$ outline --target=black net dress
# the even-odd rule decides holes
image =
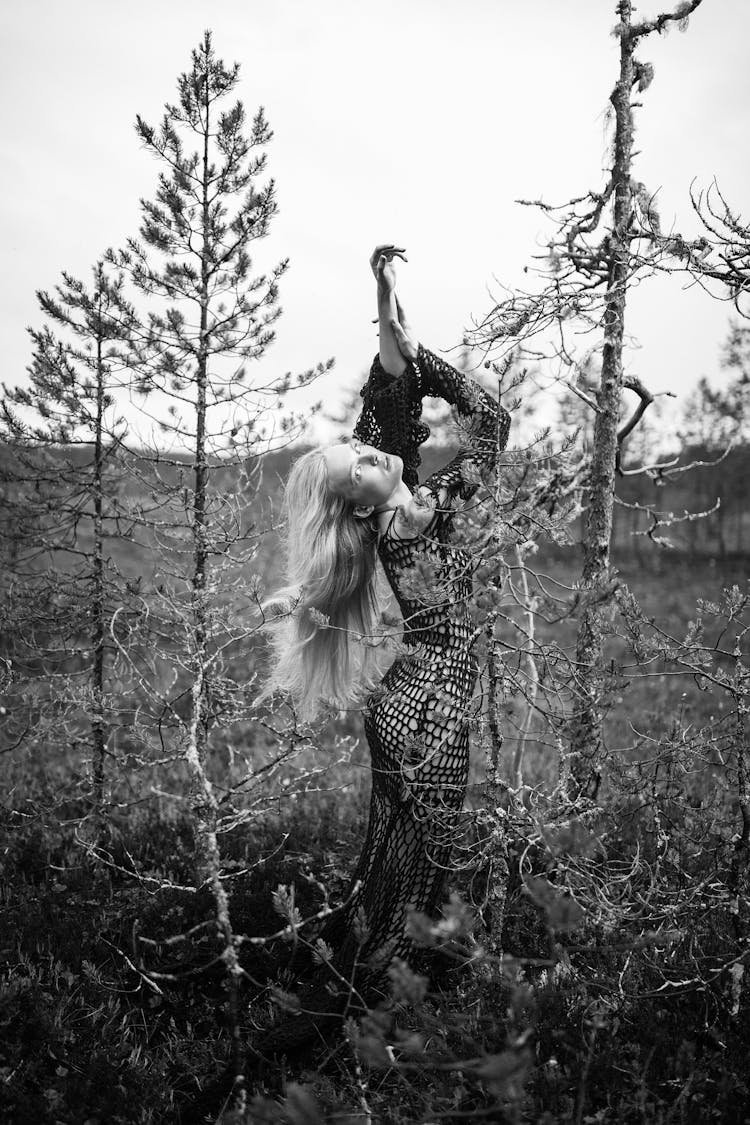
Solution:
[[[419,954],[406,930],[408,908],[434,916],[443,899],[452,849],[468,778],[468,712],[477,677],[477,663],[471,649],[475,633],[467,610],[472,591],[472,557],[454,539],[454,519],[459,501],[470,500],[508,438],[510,415],[482,387],[421,346],[417,358],[399,378],[388,376],[376,358],[363,394],[363,410],[353,432],[357,439],[403,459],[403,481],[427,507],[421,531],[408,538],[398,535],[393,518],[378,547],[381,562],[404,619],[403,650],[367,702],[363,719],[372,762],[372,788],[369,821],[362,852],[352,879],[346,907],[333,917],[321,935],[334,951],[326,985],[302,1000],[309,1015],[295,1018],[269,1033],[261,1049],[279,1051],[307,1034],[321,1033],[326,1021],[322,1012],[336,1010],[342,981],[352,982],[357,992],[346,997],[347,1010],[373,1005],[388,992],[388,968],[395,957],[419,968]],[[421,418],[422,398],[435,395],[454,406],[468,433],[468,440],[451,462],[418,485],[419,446],[430,434]]]
[[[356,963],[355,980],[369,1002],[387,983],[387,967],[395,956],[417,965],[416,952],[405,930],[408,906],[434,917],[443,898],[450,857],[468,777],[468,714],[478,670],[471,648],[475,634],[468,609],[472,591],[472,557],[455,542],[453,525],[458,502],[470,500],[508,438],[510,416],[481,386],[420,345],[417,358],[398,379],[386,375],[377,359],[363,393],[363,410],[353,432],[357,439],[403,458],[403,480],[433,514],[419,532],[400,537],[392,520],[379,545],[380,560],[403,616],[405,653],[395,660],[365,708],[364,724],[372,761],[372,795],[367,835],[352,882],[361,886],[338,925],[335,962],[348,976]],[[437,396],[454,406],[470,437],[450,463],[418,485],[419,446],[430,432],[421,419],[422,397]]]

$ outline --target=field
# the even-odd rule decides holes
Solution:
[[[471,864],[453,875],[452,938],[435,939],[429,991],[415,978],[398,983],[394,1011],[348,1029],[345,1040],[292,1068],[251,1076],[247,1122],[413,1122],[487,1120],[518,1122],[748,1122],[746,1064],[750,1035],[744,984],[746,919],[729,875],[737,805],[710,749],[693,741],[720,727],[723,698],[660,664],[654,676],[619,676],[608,724],[609,748],[620,767],[608,780],[607,813],[582,829],[544,817],[557,768],[553,747],[531,741],[525,764],[528,797],[507,801],[510,878],[502,944],[504,965],[476,950],[483,923],[470,912],[481,905],[483,872]],[[230,1050],[225,982],[207,888],[194,890],[193,829],[184,803],[163,797],[134,801],[141,775],[134,769],[104,825],[89,817],[73,786],[57,801],[54,789],[81,771],[76,751],[63,746],[53,763],[18,761],[8,774],[36,779],[20,801],[12,788],[3,806],[1,900],[3,1119],[9,1122],[121,1123],[174,1121],[226,1067]],[[281,884],[293,888],[302,917],[316,914],[325,893],[340,901],[361,842],[367,808],[366,757],[358,715],[328,727],[285,774],[277,771],[253,817],[221,839],[235,933],[262,939],[285,925],[271,894]],[[662,553],[648,560],[621,560],[620,578],[672,636],[685,634],[699,598],[719,600],[721,588],[746,581],[745,559],[719,561]],[[294,989],[290,943],[272,940],[242,945],[244,1033],[250,1040],[269,1019],[273,988]],[[557,555],[535,565],[563,582],[575,573],[575,560]],[[243,748],[256,765],[270,752],[267,735],[247,729]],[[468,809],[480,810],[483,763],[476,747]],[[564,647],[572,643],[572,622],[547,627],[548,637]],[[644,763],[644,738],[663,750],[661,767]],[[180,788],[180,768],[158,778],[162,794]],[[476,847],[482,824],[467,814],[467,848]],[[231,775],[231,760],[218,754],[214,776]],[[333,751],[335,729],[348,737]]]

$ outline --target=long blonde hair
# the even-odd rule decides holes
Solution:
[[[298,716],[305,722],[315,718],[324,700],[340,708],[357,701],[362,692],[374,686],[380,671],[378,640],[384,601],[383,585],[377,570],[378,531],[375,517],[357,518],[351,501],[330,491],[327,466],[322,449],[313,449],[300,456],[292,467],[286,482],[283,509],[287,519],[286,543],[288,584],[261,605],[268,616],[282,616],[271,632],[274,656],[268,683],[259,699],[267,697],[276,687],[291,694]]]

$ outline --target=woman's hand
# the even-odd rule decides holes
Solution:
[[[396,278],[394,260],[397,257],[406,262],[405,249],[391,244],[381,244],[376,247],[370,258],[370,265],[377,282],[377,293],[379,336],[379,354],[382,367],[389,375],[400,377],[406,369],[408,361],[417,358],[417,345],[410,335],[403,311],[397,299],[395,290]]]
[[[395,290],[396,280],[396,274],[393,260],[396,256],[406,263],[405,248],[399,248],[392,244],[384,244],[376,247],[370,258],[370,265],[378,286],[380,293],[389,294]]]

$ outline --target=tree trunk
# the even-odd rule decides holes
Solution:
[[[103,445],[104,389],[104,370],[102,349],[101,310],[101,287],[98,298],[99,323],[97,327],[96,406],[96,421],[94,455],[94,513],[92,635],[93,665],[92,670],[92,684],[94,716],[91,723],[93,747],[93,789],[95,808],[101,811],[103,801],[106,745],[106,726],[104,718],[105,605],[103,546]]]
[[[209,116],[208,79],[206,79],[206,116],[204,132],[203,171],[203,244],[201,258],[200,326],[196,368],[196,418],[193,509],[192,513],[193,549],[192,600],[194,662],[193,673],[192,711],[189,753],[195,764],[202,768],[205,760],[207,725],[208,620],[207,593],[208,550],[207,505],[208,470],[206,440],[208,357],[207,333],[209,301],[209,269],[208,256],[209,234],[208,173],[209,159]],[[204,787],[200,782],[193,796],[201,832],[203,825],[203,816],[210,816],[209,808],[203,809]],[[206,823],[205,828],[210,833],[216,825]]]
[[[194,470],[192,612],[193,616],[193,678],[191,692],[191,716],[186,757],[191,776],[192,806],[196,821],[198,854],[202,877],[209,883],[215,901],[217,929],[224,946],[222,956],[228,972],[228,999],[232,1044],[232,1070],[234,1077],[234,1096],[242,1096],[244,1055],[240,1022],[240,980],[242,973],[229,911],[229,896],[221,879],[221,858],[217,835],[218,807],[212,785],[205,768],[209,719],[209,672],[211,661],[209,646],[209,621],[207,581],[209,565],[207,417],[209,284],[210,269],[209,162],[209,127],[210,107],[208,74],[205,81],[205,112],[202,189],[203,225],[203,242],[201,256],[200,329],[196,370],[196,429]]]
[[[744,699],[736,698],[737,713],[735,730],[737,761],[737,794],[740,822],[740,829],[735,838],[735,848],[730,870],[729,888],[736,897],[747,893],[748,881],[747,876],[750,852],[750,795],[748,791],[747,751],[748,747],[748,713],[750,709]],[[739,923],[739,914],[734,921]]]
[[[619,0],[618,9],[620,20],[620,76],[611,97],[616,116],[613,175],[614,191],[613,226],[608,250],[609,268],[604,314],[604,338],[600,387],[597,396],[598,411],[595,422],[588,503],[584,537],[584,560],[581,588],[584,603],[577,632],[577,702],[571,726],[570,796],[595,797],[598,788],[603,739],[603,630],[610,600],[608,590],[613,513],[618,421],[622,376],[622,356],[627,284],[630,265],[630,232],[632,201],[630,178],[633,135],[632,107],[630,97],[634,72],[634,44],[630,36],[632,0]]]
[[[484,943],[488,952],[494,956],[502,956],[502,935],[509,877],[509,866],[507,850],[507,833],[500,811],[502,798],[507,789],[500,770],[500,755],[503,739],[498,710],[500,685],[502,678],[502,665],[498,643],[493,634],[497,615],[496,611],[490,611],[485,628],[488,649],[486,670],[487,676],[487,718],[484,731],[485,768],[484,819],[488,834],[484,843],[484,865],[486,873],[486,886],[482,928]]]

